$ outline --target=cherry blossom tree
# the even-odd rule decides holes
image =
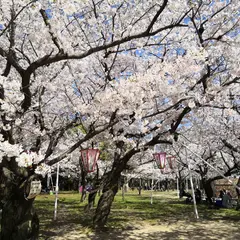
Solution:
[[[113,163],[110,171],[104,177],[104,189],[93,220],[98,227],[106,223],[114,197],[117,191],[117,181],[128,162],[135,154],[159,143],[169,144],[178,139],[178,129],[182,121],[193,109],[211,104],[215,97],[225,99],[227,89],[239,83],[237,43],[239,39],[237,32],[239,27],[238,0],[224,2],[167,0],[157,1],[119,1],[115,0],[91,1],[76,1],[16,0],[11,2],[5,1],[0,2],[1,17],[0,22],[0,67],[2,74],[0,78],[0,109],[1,113],[0,158],[1,183],[0,194],[3,211],[1,223],[1,238],[6,239],[36,239],[39,227],[37,215],[32,206],[34,199],[27,201],[24,197],[25,186],[35,179],[48,172],[51,166],[67,157],[72,152],[98,136],[112,141],[114,146]],[[75,134],[67,134],[73,128]],[[239,111],[235,105],[232,110]]]
[[[173,22],[168,20],[163,25],[157,21],[169,1],[163,1],[162,5],[151,2],[144,7],[140,2],[137,6],[133,5],[128,8],[130,3],[117,3],[105,1],[98,2],[90,1],[71,2],[67,1],[56,1],[52,2],[44,1],[1,1],[1,43],[0,50],[2,71],[1,84],[1,183],[1,200],[3,204],[2,225],[2,239],[16,238],[21,239],[36,238],[38,231],[38,219],[32,208],[33,200],[25,201],[24,194],[25,187],[38,174],[43,174],[49,171],[45,161],[50,166],[63,159],[70,153],[92,137],[117,123],[115,110],[108,116],[100,116],[88,111],[97,85],[99,90],[104,89],[107,82],[111,80],[112,71],[115,77],[121,77],[121,72],[126,70],[117,67],[121,65],[121,60],[115,65],[117,54],[138,45],[142,46],[146,41],[133,41],[146,37],[150,37],[162,32],[166,35],[168,31],[176,27],[181,27],[185,12],[180,12]],[[79,124],[84,130],[84,134],[69,138],[65,136],[67,131]],[[27,150],[37,154],[29,156],[23,152]],[[25,222],[31,222],[31,228],[26,228]],[[152,40],[148,45],[159,41]],[[146,28],[138,30],[140,25]],[[50,10],[51,17],[46,13]],[[81,109],[76,108],[80,103]],[[133,14],[137,10],[139,14]],[[135,70],[130,68],[131,73]],[[128,27],[132,25],[132,30]]]
[[[220,172],[227,177],[240,168],[239,153],[239,147],[238,149],[239,141],[238,137],[239,114],[233,110],[236,106],[229,104],[229,108],[222,106],[221,108],[221,104],[227,105],[230,99],[226,99],[225,102],[218,105],[213,105],[206,108],[201,108],[197,109],[199,118],[197,119],[189,116],[188,130],[182,129],[178,143],[175,144],[174,148],[178,147],[174,150],[177,152],[180,159],[186,158],[186,152],[187,150],[187,155],[190,160],[192,170],[199,174],[209,202],[214,195],[213,181],[219,179],[224,178],[218,173]],[[186,146],[191,149],[203,159],[206,161],[204,162],[194,154],[188,151],[185,147]],[[205,162],[207,162],[213,166],[216,170],[214,170],[208,166]],[[181,160],[183,165],[187,164],[187,160]],[[208,111],[210,107],[211,111]]]

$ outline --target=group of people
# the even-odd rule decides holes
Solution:
[[[232,206],[232,201],[231,203],[232,197],[231,192],[224,189],[222,189],[221,191],[220,189],[219,199],[217,200],[216,201],[215,205],[220,207],[229,208]]]
[[[191,194],[187,192],[183,189],[181,193],[180,192],[180,197],[186,196],[187,197],[186,199],[186,203],[191,203],[193,202],[193,198]],[[195,197],[196,201],[196,203],[200,203],[202,198],[202,195],[200,189],[197,187],[194,192]]]

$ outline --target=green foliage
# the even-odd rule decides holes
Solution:
[[[106,142],[100,142],[99,145],[100,155],[100,159],[103,161],[111,161],[111,155],[108,151],[109,148],[110,150],[110,144]]]
[[[75,126],[66,132],[70,135],[78,133],[78,131],[79,131],[84,134],[87,134],[85,127],[84,128],[83,124],[76,124],[76,126]]]
[[[101,142],[99,143],[100,155],[100,159],[104,161],[111,161],[112,159],[112,155],[109,151],[109,149],[113,149],[113,147],[110,142]],[[125,144],[125,151],[131,150],[132,149],[132,145],[129,143],[127,144]]]

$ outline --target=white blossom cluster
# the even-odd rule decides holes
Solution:
[[[16,159],[16,161],[20,167],[32,167],[33,164],[38,164],[42,159],[43,161],[43,155],[35,153],[36,152],[27,151],[26,153],[25,151],[21,153]]]
[[[36,169],[35,168],[35,173],[41,175],[43,176],[41,177],[45,177],[48,173],[51,173],[51,167],[48,165],[44,163],[43,163],[39,165],[38,165]]]
[[[20,146],[16,144],[13,145],[6,141],[5,142],[1,133],[0,136],[0,164],[2,161],[3,157],[7,157],[9,158],[19,156],[22,150],[21,146]]]
[[[221,146],[215,135],[220,139],[224,134],[228,136],[231,142],[237,141],[237,134],[230,134],[226,127],[235,118],[236,108],[240,101],[235,98],[239,92],[239,84],[226,84],[239,77],[239,34],[234,34],[239,28],[239,0],[232,0],[228,7],[224,8],[228,1],[217,1],[211,6],[208,1],[169,0],[166,7],[150,31],[157,31],[155,35],[147,38],[139,38],[90,54],[92,50],[141,32],[148,27],[157,11],[163,2],[158,0],[140,1],[128,0],[124,1],[114,0],[92,1],[84,0],[41,0],[32,2],[25,0],[14,1],[14,10],[20,13],[15,20],[16,25],[14,46],[12,48],[16,55],[17,63],[11,66],[11,70],[6,78],[1,75],[6,69],[9,40],[8,31],[4,30],[11,18],[12,1],[2,0],[0,7],[1,12],[0,21],[0,87],[4,89],[4,96],[0,101],[0,115],[4,121],[0,120],[0,127],[4,132],[12,134],[15,144],[11,144],[0,134],[0,162],[4,156],[15,157],[19,167],[31,167],[33,163],[38,164],[45,156],[23,152],[39,143],[40,152],[45,153],[52,146],[50,159],[60,156],[68,156],[68,150],[87,135],[89,130],[99,131],[108,125],[114,112],[116,112],[115,123],[111,128],[116,134],[110,134],[108,128],[94,140],[110,142],[122,141],[134,148],[143,148],[144,144],[158,134],[163,132],[165,139],[170,139],[169,129],[177,120],[183,109],[188,105],[192,111],[184,117],[178,130],[187,131],[195,124],[201,126],[192,119],[202,120],[208,133],[195,129],[190,133],[195,140],[205,148],[204,142],[211,143],[214,150]],[[27,111],[23,113],[22,105],[24,98],[21,75],[15,68],[27,69],[33,63],[39,63],[43,59],[52,59],[61,55],[61,49],[70,58],[41,66],[32,73],[28,87],[31,93],[31,105]],[[160,31],[160,29],[174,23],[186,14],[180,26]],[[208,18],[202,36],[204,40],[202,44],[196,30]],[[44,8],[50,16],[47,21],[51,25],[46,25],[40,12]],[[207,74],[210,65],[210,75],[206,81],[207,89],[198,81]],[[190,19],[192,11],[199,10],[194,24]],[[48,167],[44,165],[37,167],[37,172],[46,172]],[[140,140],[126,135],[145,135]],[[226,33],[219,42],[214,39],[225,32]],[[81,147],[89,147],[90,138],[88,142],[83,142]],[[230,93],[235,96],[234,100],[229,100]],[[214,125],[216,119],[221,119],[220,123]],[[220,109],[217,113],[211,109]],[[110,164],[106,164],[105,168],[110,168]],[[202,2],[200,9],[198,2]]]

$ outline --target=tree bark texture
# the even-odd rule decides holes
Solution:
[[[38,239],[39,227],[39,221],[36,213],[33,207],[34,198],[29,200],[25,199],[26,195],[29,191],[30,184],[31,180],[35,179],[34,171],[31,169],[22,168],[18,167],[16,162],[14,158],[10,159],[4,158],[0,166],[0,197],[2,212],[0,240],[33,240]]]
[[[83,164],[81,160],[81,158],[79,158],[79,163],[81,170],[81,183],[80,183],[82,187],[82,191],[81,195],[80,202],[83,202],[85,200],[86,196],[86,174]]]
[[[104,227],[108,219],[109,214],[111,209],[112,203],[117,192],[117,188],[116,186],[112,186],[112,187],[105,191],[104,191],[99,200],[98,204],[93,221],[95,227]]]
[[[113,171],[108,174],[106,179],[102,194],[98,202],[98,204],[93,220],[94,226],[98,228],[104,227],[108,219],[109,214],[111,209],[112,203],[116,194],[118,190],[118,181],[120,177],[121,173],[119,170],[117,172]]]
[[[33,240],[38,239],[39,227],[39,220],[37,215],[33,207],[33,199],[29,200],[25,200],[22,189],[16,188],[8,192],[9,196],[4,202],[2,211],[1,228],[1,235],[0,240]]]

